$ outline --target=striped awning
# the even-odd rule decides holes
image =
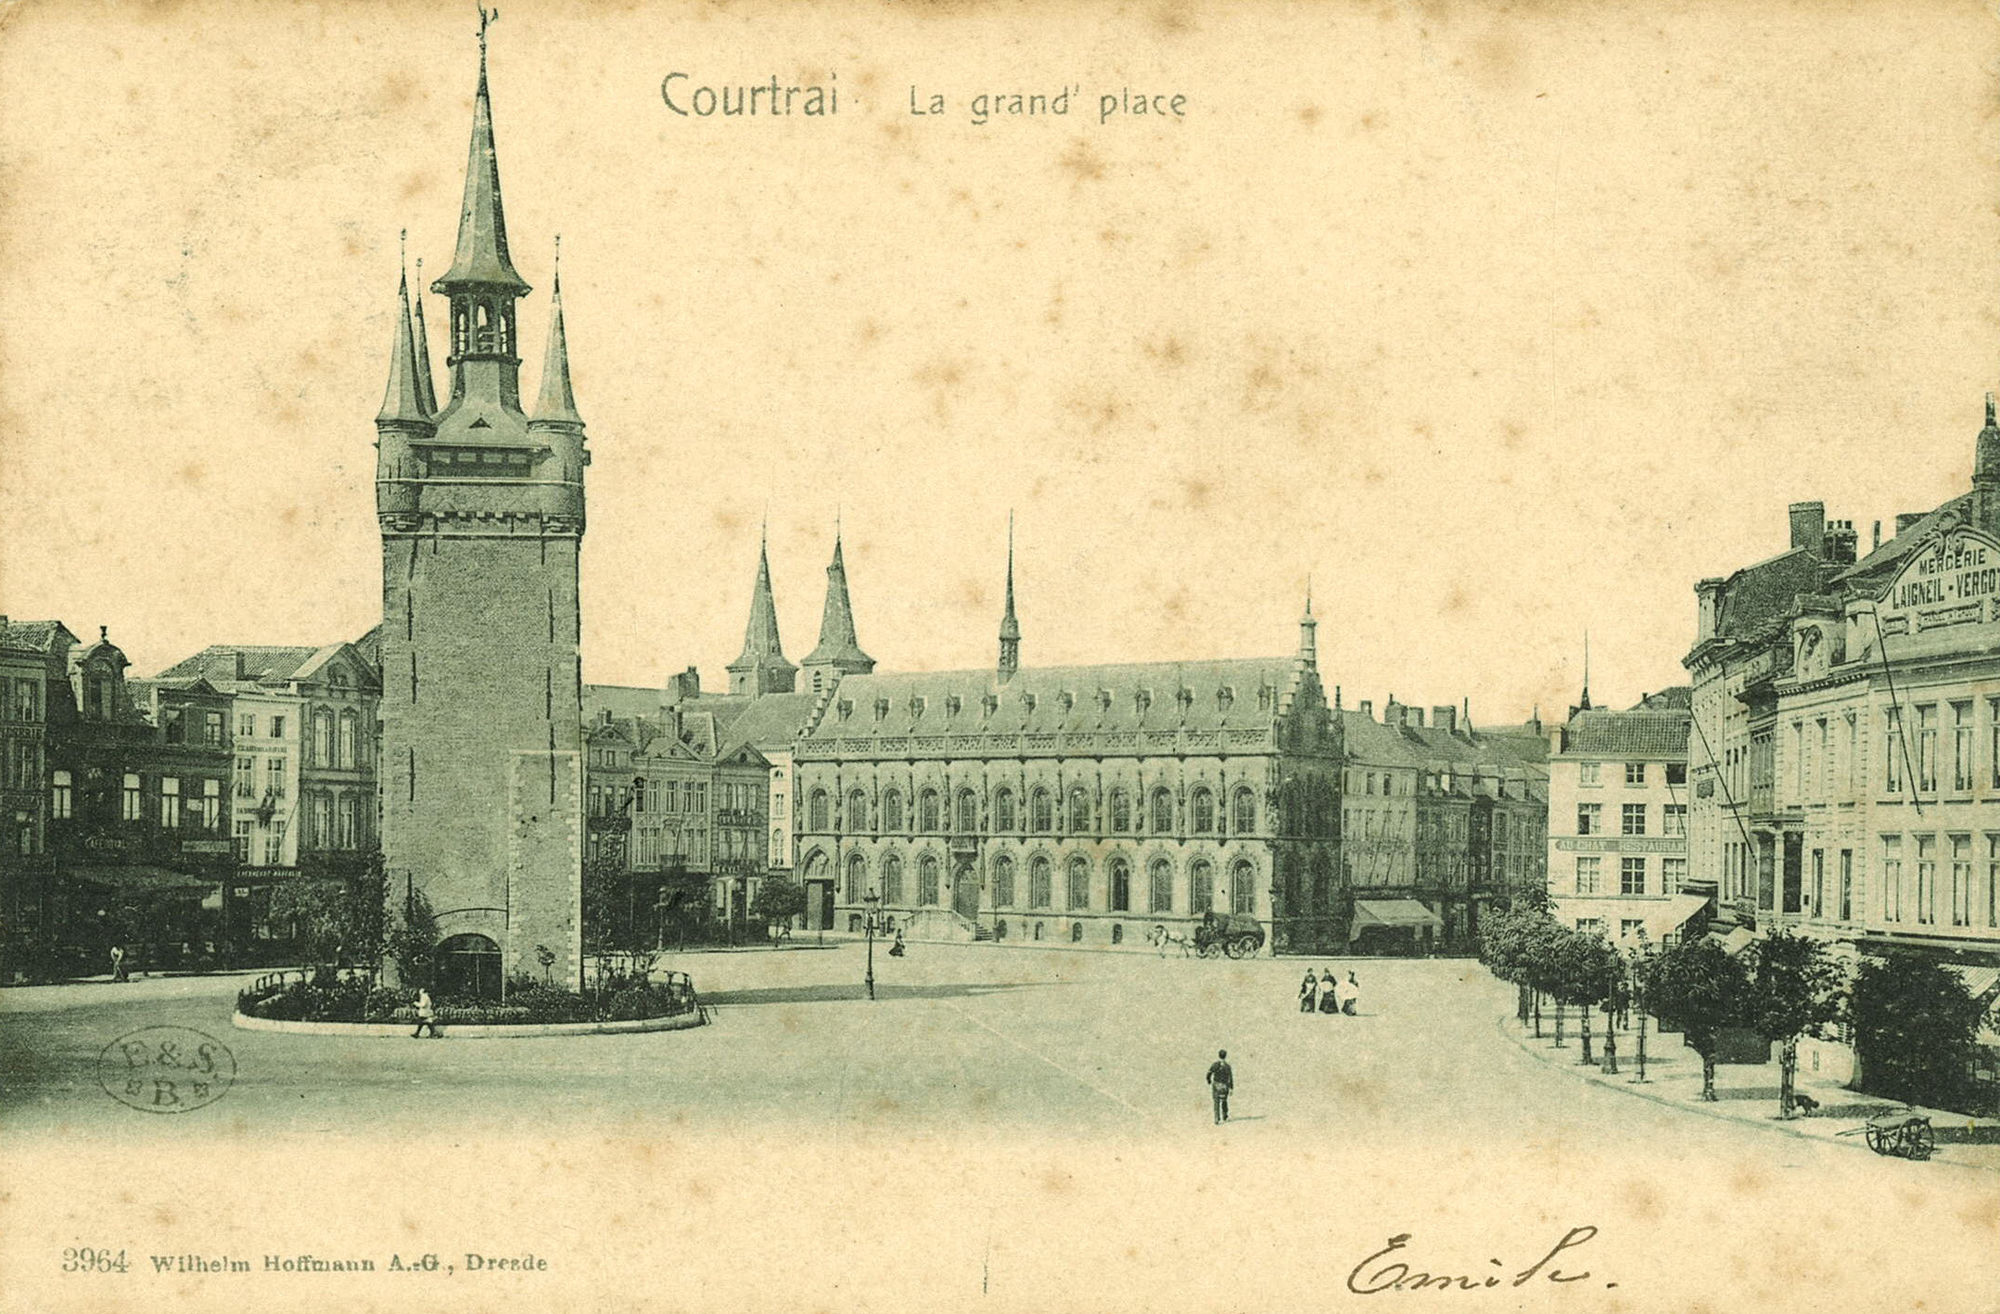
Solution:
[[[1425,905],[1414,899],[1394,899],[1390,900],[1361,900],[1356,903],[1353,924],[1356,928],[1372,925],[1391,927],[1428,927],[1443,929],[1443,921]]]

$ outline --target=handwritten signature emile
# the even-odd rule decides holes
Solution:
[[[1445,1290],[1475,1291],[1498,1287],[1505,1283],[1518,1288],[1537,1278],[1560,1285],[1590,1278],[1589,1270],[1571,1273],[1556,1268],[1552,1263],[1559,1254],[1580,1247],[1597,1235],[1598,1229],[1590,1224],[1572,1228],[1536,1262],[1510,1275],[1497,1257],[1488,1262],[1502,1272],[1487,1274],[1453,1274],[1414,1270],[1409,1262],[1394,1257],[1412,1240],[1409,1233],[1389,1237],[1386,1245],[1360,1261],[1347,1276],[1346,1284],[1349,1291],[1364,1295],[1435,1288]],[[1616,1282],[1608,1282],[1605,1287],[1616,1287]]]

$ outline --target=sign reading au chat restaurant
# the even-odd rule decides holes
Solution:
[[[1906,563],[1877,603],[1884,629],[1891,634],[1914,632],[1941,626],[2000,619],[2000,540],[1962,525],[1946,529],[1921,549]]]

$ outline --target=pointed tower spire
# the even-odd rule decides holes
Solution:
[[[800,663],[800,669],[810,674],[813,691],[818,691],[844,674],[868,674],[876,663],[858,645],[845,571],[842,539],[838,527],[833,557],[827,571],[828,581],[818,646]]]
[[[770,576],[766,527],[760,538],[760,556],[743,651],[729,667],[732,695],[760,696],[769,693],[785,693],[794,691],[797,668],[783,657]]]
[[[502,204],[486,65],[486,30],[497,15],[480,8],[480,67],[460,222],[452,266],[431,288],[450,300],[450,347],[446,365],[452,370],[451,398],[439,420],[441,429],[475,439],[500,435],[491,433],[473,435],[472,430],[518,430],[520,412],[516,318],[516,300],[531,290],[511,263]]]
[[[1311,594],[1311,580],[1309,574],[1306,586],[1305,608],[1300,623],[1300,640],[1298,657],[1302,665],[1309,667],[1316,667],[1316,627],[1317,623],[1312,611]]]
[[[560,285],[560,235],[556,239],[556,260],[553,278],[551,319],[539,398],[532,418],[535,423],[549,422],[581,425],[582,420],[576,409],[570,380]]]
[[[1014,516],[1010,510],[1008,526],[1008,545],[1005,592],[1005,609],[999,632],[999,651],[998,674],[1003,684],[1015,674],[1019,666],[1020,629],[1016,615],[1014,592]]]
[[[389,379],[382,408],[377,417],[377,424],[427,426],[431,414],[424,408],[418,374],[418,362],[413,343],[411,311],[407,272],[399,278],[397,317]]]
[[[1583,675],[1581,695],[1578,710],[1587,711],[1592,709],[1589,688],[1589,636],[1586,628],[1583,638]]]
[[[423,263],[420,257],[416,262],[416,292],[412,301],[412,315],[414,350],[417,368],[416,375],[418,390],[426,415],[434,416],[438,410],[423,308]]]

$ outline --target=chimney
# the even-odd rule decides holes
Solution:
[[[1404,723],[1407,728],[1423,728],[1425,714],[1423,708],[1419,706],[1409,706],[1404,709]]]
[[[1454,733],[1457,728],[1457,707],[1450,705],[1437,705],[1432,708],[1432,723],[1434,727],[1447,733]]]
[[[1789,508],[1790,545],[1793,550],[1804,549],[1817,556],[1822,552],[1825,529],[1825,503],[1818,501],[1792,503]]]
[[[1373,721],[1373,700],[1365,699],[1360,702],[1359,707],[1361,714]]]
[[[1871,552],[1879,549],[1881,542],[1882,523],[1879,519],[1874,521],[1871,539]]]
[[[1719,596],[1726,581],[1718,577],[1710,577],[1699,580],[1695,586],[1698,597],[1698,642],[1716,638]]]
[[[1405,708],[1391,693],[1385,705],[1383,721],[1385,725],[1400,728],[1405,722]]]
[[[1898,513],[1895,519],[1895,534],[1899,536],[1909,529],[1911,525],[1922,519],[1925,513]]]
[[[1822,559],[1829,565],[1852,565],[1856,562],[1858,537],[1851,521],[1847,520],[1831,521],[1823,539]]]
[[[666,691],[666,703],[675,706],[681,702],[695,699],[700,696],[700,681],[697,668],[691,665],[684,671],[670,677]]]

